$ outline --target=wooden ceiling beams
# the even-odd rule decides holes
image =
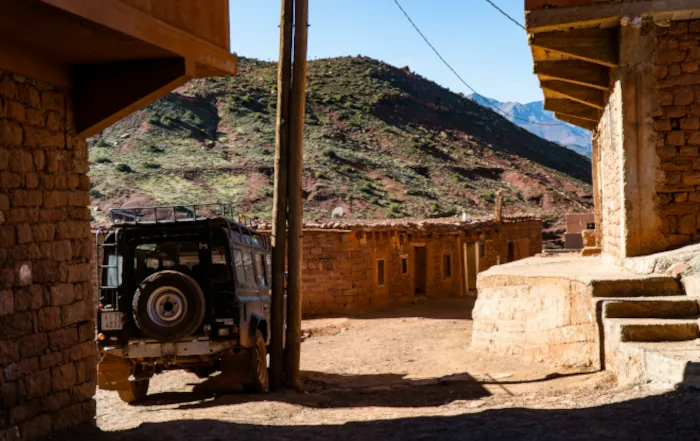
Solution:
[[[552,52],[559,53],[568,57],[585,61],[609,67],[616,67],[618,62],[617,29],[578,29],[564,32],[560,31],[531,34],[529,39],[531,47],[537,47]]]
[[[563,11],[584,7],[588,12],[605,3],[581,0],[527,0],[529,6],[545,2],[544,9],[527,10],[529,39],[534,61],[534,72],[539,78],[545,97],[545,109],[554,112],[557,118],[588,130],[594,130],[607,103],[611,80],[611,72],[619,65],[619,19],[607,20],[602,17],[594,23],[573,23],[569,21],[566,25],[556,20],[574,19],[575,14],[566,15]],[[565,1],[558,8],[549,3]],[[549,17],[552,12],[558,17],[555,21]],[[557,22],[557,26],[550,25]]]
[[[597,123],[600,117],[601,112],[600,110],[578,102],[563,98],[545,98],[544,105],[544,109],[555,113],[585,120],[591,121]]]

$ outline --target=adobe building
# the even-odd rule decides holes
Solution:
[[[235,74],[237,58],[229,52],[228,0],[25,0],[0,3],[0,216],[0,441],[25,440],[83,422],[94,422],[96,373],[95,314],[94,291],[90,283],[91,261],[88,160],[85,138],[195,77]]]
[[[324,224],[304,224],[303,258],[302,262],[303,284],[302,308],[304,317],[348,315],[366,312],[414,301],[418,297],[455,297],[475,295],[477,274],[495,265],[534,256],[542,251],[542,221],[534,218],[505,218],[500,222],[495,220],[464,222],[451,219],[376,221],[347,221]]]
[[[686,363],[700,359],[696,343],[700,333],[697,322],[699,287],[689,275],[700,268],[694,260],[700,235],[700,22],[700,1],[604,0],[525,0],[526,24],[535,67],[545,99],[544,108],[554,112],[559,119],[593,131],[593,175],[595,206],[595,244],[586,243],[590,249],[601,248],[602,257],[533,259],[492,269],[480,276],[473,345],[502,353],[519,354],[554,365],[614,369],[623,381],[682,382],[696,374],[685,372]]]

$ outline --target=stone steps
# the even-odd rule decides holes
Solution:
[[[700,315],[700,302],[696,299],[690,298],[686,296],[670,296],[661,298],[657,297],[613,298],[604,301],[603,310],[603,315],[604,319],[619,318],[692,318]]]
[[[648,342],[681,341],[692,340],[700,337],[700,330],[697,319],[661,319],[639,318],[626,318],[622,319],[608,319],[610,326],[609,328],[614,331],[613,337],[618,338],[620,342]]]
[[[617,370],[620,383],[625,384],[648,384],[653,387],[665,388],[670,387],[689,387],[700,388],[700,339],[695,339],[679,342],[670,342],[622,343],[619,349],[619,354],[621,365]]]
[[[597,280],[592,282],[592,291],[595,298],[619,298],[660,297],[678,296],[684,294],[683,288],[679,280],[666,276],[657,276],[640,279],[607,279]]]

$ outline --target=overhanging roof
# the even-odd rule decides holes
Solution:
[[[656,21],[681,20],[700,18],[700,0],[525,0],[526,23],[534,64],[534,72],[538,75],[545,99],[545,109],[555,112],[557,118],[590,130],[595,129],[608,97],[613,70],[619,64],[619,27],[622,20],[652,19]]]
[[[0,68],[12,71],[69,88],[72,93],[77,132],[84,136],[92,135],[192,78],[236,74],[237,57],[229,51],[228,17],[228,0],[23,0],[0,2]]]

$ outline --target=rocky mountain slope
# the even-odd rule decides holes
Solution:
[[[585,129],[557,120],[552,112],[543,109],[544,101],[539,101],[523,104],[516,102],[503,102],[490,98],[473,94],[468,97],[489,108],[497,108],[503,112],[506,119],[538,136],[550,141],[563,145],[587,157],[591,158],[591,133]]]
[[[497,190],[503,192],[507,212],[530,213],[555,218],[565,212],[591,209],[590,162],[575,152],[539,138],[475,103],[411,72],[408,68],[399,69],[366,57],[315,60],[309,63],[303,186],[307,219],[328,219],[333,209],[340,206],[352,218],[429,217],[456,215],[465,210],[472,216],[490,215]],[[110,207],[223,201],[235,204],[241,213],[267,220],[271,215],[276,96],[276,64],[241,58],[238,77],[196,80],[109,128],[90,140],[93,213],[98,222]]]

